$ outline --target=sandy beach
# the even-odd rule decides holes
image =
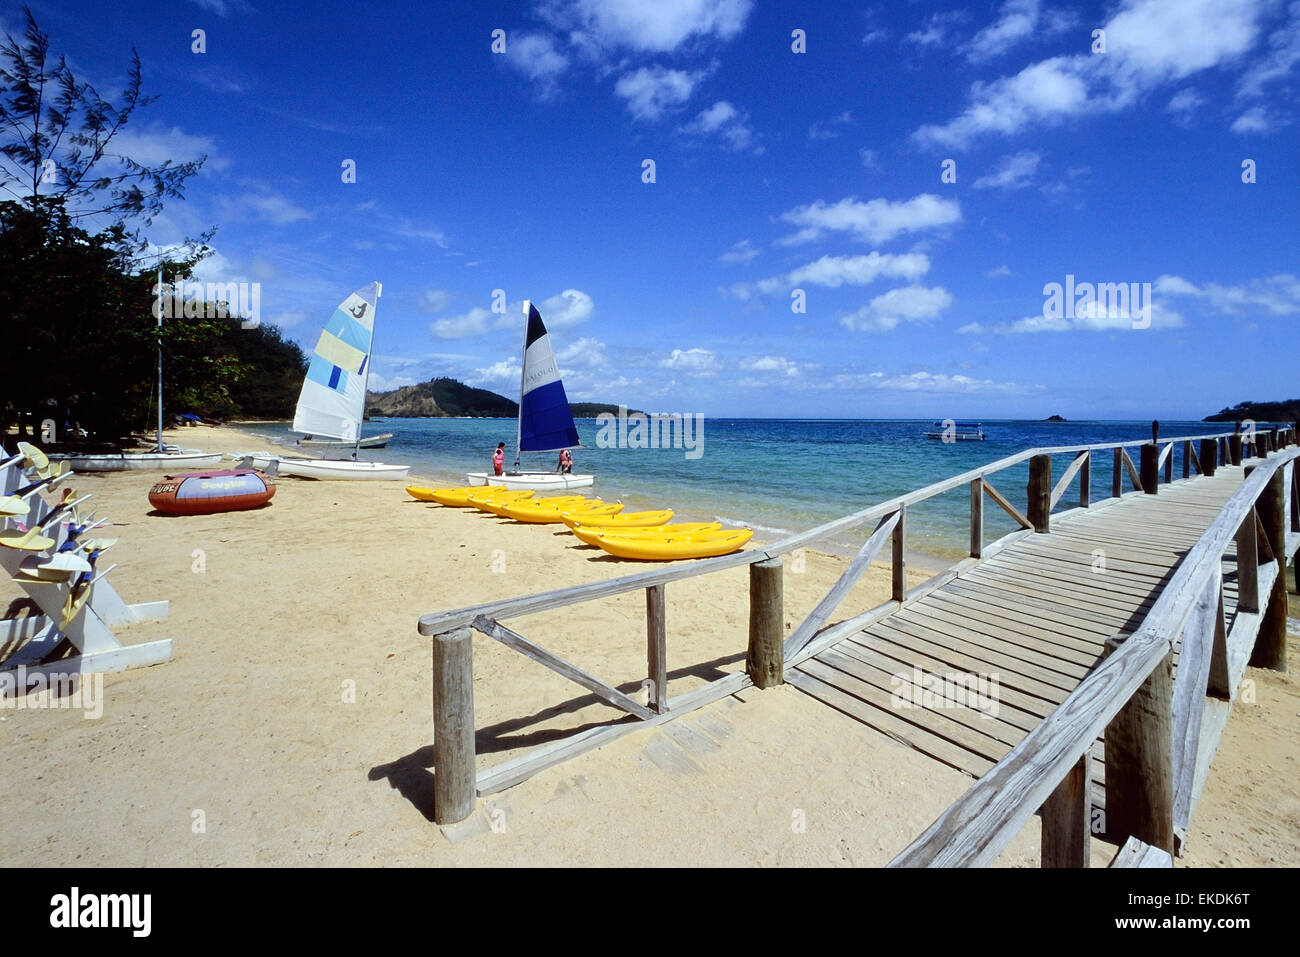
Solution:
[[[410,501],[399,482],[318,482],[282,477],[273,505],[256,511],[192,517],[151,515],[146,493],[160,472],[76,476],[115,536],[113,584],[126,601],[171,600],[170,618],[123,630],[126,643],[171,637],[174,658],[158,666],[104,676],[102,718],[67,709],[0,711],[0,752],[13,770],[0,784],[0,806],[40,810],[0,831],[0,861],[9,866],[468,865],[884,865],[971,784],[971,779],[788,688],[740,693],[660,728],[640,730],[483,801],[472,820],[446,832],[432,823],[430,644],[414,627],[420,614],[625,575],[647,567],[613,559],[551,526],[530,526]],[[1300,689],[1293,674],[1251,671],[1257,701],[1235,708],[1197,814],[1182,866],[1300,865],[1299,745],[1294,735]],[[570,682],[488,639],[476,636],[474,693],[481,769],[557,736],[616,716]],[[747,612],[746,568],[673,583],[666,591],[671,695],[744,667]],[[634,689],[645,673],[644,603],[640,592],[510,621],[515,629],[608,682]],[[847,558],[808,551],[799,570],[785,563],[786,623],[797,625],[844,569]],[[262,447],[233,429],[200,427],[168,433],[168,441],[215,451]],[[835,618],[870,608],[889,597],[889,572],[882,566],[865,575]],[[1036,866],[1039,834],[1036,818],[1011,842],[999,864]],[[10,615],[21,614],[19,587],[5,580],[0,595]],[[1094,864],[1105,864],[1111,849],[1094,841]],[[909,568],[911,586],[929,573]]]

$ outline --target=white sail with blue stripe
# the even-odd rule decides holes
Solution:
[[[527,318],[524,353],[522,362],[518,437],[518,452],[546,452],[578,447],[580,442],[547,332],[537,309],[530,301],[525,301],[524,307]]]
[[[338,306],[326,324],[313,351],[298,402],[292,427],[294,431],[350,443],[359,441],[364,412],[369,361],[373,343],[375,310],[381,291],[381,283],[373,282],[349,296]]]

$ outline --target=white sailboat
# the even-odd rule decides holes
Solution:
[[[580,447],[580,442],[546,329],[538,311],[528,299],[523,302],[523,313],[527,318],[525,332],[517,429],[517,450],[513,469],[501,475],[476,472],[467,474],[468,485],[489,485],[546,491],[591,487],[594,483],[594,475],[553,472],[526,472],[518,470],[521,452],[551,452]]]
[[[380,282],[373,282],[351,294],[337,307],[322,331],[310,361],[298,402],[292,427],[293,431],[352,445],[353,450],[351,459],[316,459],[278,456],[274,459],[280,474],[320,479],[375,480],[399,480],[405,478],[410,467],[358,460],[356,456],[361,443],[360,430],[363,419],[374,333],[374,319],[381,288]]]
[[[157,446],[155,450],[144,452],[122,452],[106,454],[58,454],[49,456],[52,460],[67,461],[73,471],[92,472],[161,469],[176,471],[186,468],[198,469],[218,464],[221,460],[221,453],[207,453],[200,450],[168,446],[163,443],[163,363],[161,339],[162,308],[155,306],[159,335],[157,353]],[[160,302],[165,290],[160,269],[154,292]]]

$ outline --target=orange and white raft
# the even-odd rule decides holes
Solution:
[[[243,469],[185,473],[166,477],[150,489],[149,499],[154,508],[161,512],[172,514],[204,514],[256,508],[268,502],[275,495],[276,485],[258,470]]]

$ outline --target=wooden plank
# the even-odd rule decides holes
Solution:
[[[927,619],[945,622],[968,630],[973,634],[990,637],[1024,649],[1029,655],[1041,655],[1045,660],[1067,663],[1084,674],[1099,658],[1100,641],[1079,646],[1063,643],[1049,629],[1033,626],[1022,620],[1001,620],[978,614],[968,614],[962,609],[953,607],[933,599],[915,609]]]
[[[1151,670],[1171,650],[1169,641],[1152,632],[1141,632],[1128,641],[1123,651],[1109,657],[1079,685],[1056,711],[962,795],[954,804],[889,863],[889,867],[951,866],[983,866],[991,862],[1008,842],[1045,802],[1060,781],[1085,751],[1089,750],[1098,734],[1146,679]]]
[[[616,722],[586,729],[565,738],[531,750],[525,753],[479,773],[477,787],[479,796],[490,795],[521,783],[541,771],[603,746],[627,734],[670,721],[751,686],[750,678],[741,670],[670,700],[670,711],[645,721],[632,721],[623,716]]]
[[[647,654],[650,709],[657,714],[662,714],[667,710],[668,694],[667,686],[666,635],[666,617],[665,586],[661,584],[646,588],[647,634]]]
[[[787,660],[804,648],[840,604],[849,591],[867,569],[904,515],[901,510],[886,518],[882,519],[872,534],[862,546],[856,556],[828,593],[792,633],[785,643],[785,656]]]
[[[1220,611],[1221,583],[1216,575],[1197,601],[1184,629],[1181,656],[1173,690],[1172,711],[1172,765],[1173,781],[1172,808],[1174,833],[1179,846],[1185,838],[1191,805],[1191,795],[1200,736],[1200,724],[1203,716],[1217,622],[1222,623]],[[1226,674],[1226,651],[1225,647],[1224,669]]]
[[[807,670],[819,668],[815,660],[808,660],[787,675],[788,682],[798,689],[902,744],[921,752],[951,767],[975,777],[985,773],[995,763],[988,758],[960,747],[952,742],[925,729],[903,721],[890,711],[885,711],[867,704],[836,686],[818,678]]]
[[[983,483],[984,491],[1016,521],[1024,528],[1033,529],[1033,523],[1017,509],[986,479]]]
[[[654,713],[633,699],[562,658],[550,652],[496,621],[481,616],[472,624],[476,629],[590,691],[602,700],[643,720],[654,717]]]
[[[1167,851],[1147,844],[1135,837],[1130,837],[1123,845],[1109,866],[1113,868],[1173,868],[1173,858]]]
[[[891,567],[892,581],[892,598],[899,603],[904,600],[907,591],[906,578],[906,553],[905,546],[906,524],[906,507],[902,506],[897,513],[897,518],[892,531]]]
[[[982,557],[983,547],[983,478],[976,478],[971,482],[970,491],[970,556],[977,559]]]
[[[1003,635],[993,634],[997,629],[983,623],[969,620],[959,616],[918,606],[892,620],[898,623],[905,623],[977,645],[989,652],[995,652],[1008,657],[1013,661],[1032,664],[1054,673],[1067,682],[1066,687],[1074,687],[1069,681],[1078,682],[1091,666],[1076,661],[1068,660],[1058,655],[1056,647],[1035,641],[1027,636],[1008,631]]]
[[[1260,594],[1258,586],[1258,574],[1259,556],[1257,534],[1258,523],[1256,510],[1252,508],[1238,530],[1236,538],[1237,564],[1238,610],[1255,612],[1260,610]]]

